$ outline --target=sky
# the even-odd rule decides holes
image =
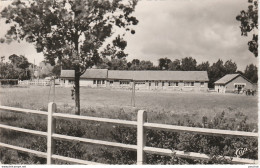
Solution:
[[[159,58],[168,58],[172,60],[188,57],[192,57],[197,60],[197,64],[208,61],[212,64],[221,58],[224,62],[230,59],[236,63],[239,70],[244,71],[247,64],[258,64],[258,60],[248,49],[247,42],[252,37],[242,37],[239,26],[240,23],[235,19],[242,9],[247,9],[248,5],[248,0],[140,0],[133,15],[139,20],[139,24],[135,27],[136,33],[133,35],[129,33],[125,36],[128,43],[126,50],[128,54],[127,60],[130,61],[133,59],[148,60],[152,61],[157,66]],[[24,42],[20,43],[14,42],[10,44],[0,44],[0,56],[8,56],[12,54],[25,55],[32,63],[35,58],[35,63],[38,64],[44,59],[42,53],[37,53],[33,45]],[[2,20],[0,22],[1,26],[0,37],[3,37],[8,27]],[[0,10],[9,2],[11,1],[0,1]]]

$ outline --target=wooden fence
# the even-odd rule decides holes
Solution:
[[[39,79],[40,80],[34,79],[36,80],[22,80],[24,81],[19,80],[18,83],[20,85],[32,85],[43,86],[47,86],[51,84],[53,82],[51,80]]]
[[[4,106],[0,106],[1,110],[11,111],[34,114],[43,115],[47,116],[47,132],[33,130],[21,128],[0,124],[0,128],[23,132],[37,135],[47,137],[47,153],[33,150],[25,148],[15,146],[0,142],[0,147],[11,148],[20,151],[26,152],[37,155],[37,156],[47,158],[47,164],[52,164],[54,159],[56,159],[79,164],[87,164],[96,165],[101,163],[94,162],[72,158],[62,156],[53,154],[55,149],[54,144],[54,139],[61,139],[73,141],[77,141],[94,144],[117,147],[120,148],[137,151],[137,164],[140,165],[145,164],[145,153],[149,153],[170,156],[173,154],[173,150],[145,146],[146,144],[146,129],[154,129],[166,131],[179,132],[189,132],[207,135],[222,136],[233,136],[254,137],[258,138],[258,133],[235,131],[226,130],[210,129],[190,127],[170,125],[163,124],[149,123],[147,121],[147,113],[142,110],[138,110],[137,121],[120,120],[114,119],[102,118],[86,116],[81,116],[69,114],[55,113],[56,109],[56,103],[49,103],[48,108],[48,113],[44,111],[39,111],[26,109],[16,108]],[[90,139],[78,137],[63,135],[55,133],[55,119],[57,118],[83,120],[117,124],[126,126],[131,127],[137,127],[137,145],[125,144],[100,140]],[[184,158],[199,159],[209,159],[208,155],[199,153],[174,150],[176,156]],[[241,163],[250,164],[257,164],[258,160],[249,159],[233,157],[232,162],[237,164]],[[230,158],[228,155],[226,158]]]

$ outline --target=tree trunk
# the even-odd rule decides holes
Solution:
[[[80,72],[79,65],[76,65],[75,68],[75,113],[76,115],[80,115],[80,88],[79,84],[80,78]]]

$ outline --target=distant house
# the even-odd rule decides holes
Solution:
[[[89,69],[80,77],[80,86],[96,87],[117,88],[132,88],[134,83],[136,88],[136,89],[153,90],[169,90],[192,91],[208,91],[208,83],[209,79],[206,71],[132,71],[118,70],[96,69]],[[74,82],[74,70],[62,70],[61,75],[61,85],[67,86],[71,86]]]
[[[238,92],[238,93],[242,92],[247,89],[256,90],[256,85],[254,84],[249,80],[242,75],[240,74],[228,74],[218,80],[214,83],[215,85],[215,91],[220,93],[233,92]]]
[[[74,78],[75,74],[74,70],[61,70],[60,81],[60,85],[63,86],[68,87],[73,86],[74,82]]]

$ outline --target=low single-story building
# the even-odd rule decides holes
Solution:
[[[124,88],[131,89],[134,84],[136,89],[153,90],[168,90],[191,91],[208,91],[208,83],[209,79],[206,71],[134,71],[118,70],[96,69],[89,69],[80,77],[80,86],[95,87],[118,88]],[[72,86],[74,83],[74,70],[61,70],[61,86]]]
[[[240,74],[228,74],[218,80],[214,83],[215,85],[215,91],[219,93],[223,93],[232,92],[241,93],[249,89],[250,90],[256,90],[256,85],[249,80],[247,78]]]
[[[73,86],[74,82],[75,72],[74,70],[61,70],[60,81],[60,85],[62,86],[69,87]]]

